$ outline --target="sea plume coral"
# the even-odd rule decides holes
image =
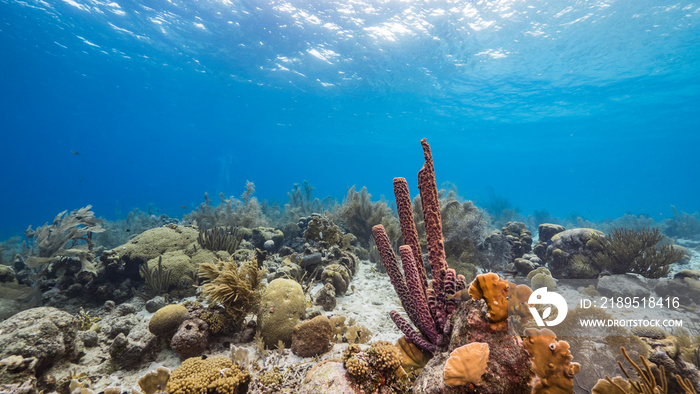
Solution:
[[[595,249],[599,250],[593,257],[593,261],[599,266],[614,274],[635,273],[650,278],[658,278],[665,277],[670,271],[670,265],[684,258],[684,253],[669,245],[657,246],[663,237],[658,228],[650,229],[643,229],[639,231],[619,228],[611,231],[610,237],[592,237],[589,242]]]
[[[264,271],[258,268],[257,262],[250,260],[238,265],[231,260],[227,261],[220,261],[216,264],[204,263],[199,266],[199,275],[205,282],[201,287],[203,294],[210,302],[220,304],[225,308],[227,314],[232,317],[237,324],[241,322],[248,313],[256,310],[260,302],[262,282]]]
[[[24,260],[25,264],[30,267],[36,267],[50,262],[57,257],[76,257],[81,260],[83,270],[94,270],[92,263],[94,258],[92,234],[104,231],[102,226],[103,220],[95,217],[90,204],[88,206],[75,210],[66,215],[67,210],[59,213],[50,225],[48,223],[34,230],[29,226],[25,232],[25,236],[32,241],[28,254]]]
[[[371,202],[371,195],[364,186],[358,193],[353,185],[348,191],[346,198],[336,212],[337,221],[341,223],[345,229],[357,237],[364,246],[368,246],[370,238],[372,237],[372,227],[378,224],[383,224],[390,237],[396,239],[399,235],[399,228],[398,223],[387,203],[385,201]]]

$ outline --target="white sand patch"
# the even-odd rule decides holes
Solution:
[[[351,287],[346,295],[337,297],[337,305],[334,310],[325,314],[328,318],[334,315],[345,316],[347,320],[354,319],[356,323],[365,326],[372,334],[371,341],[383,340],[394,343],[403,335],[390,318],[389,313],[392,309],[403,313],[399,299],[390,282],[388,275],[373,271],[374,264],[367,260],[361,260],[356,274],[350,283]],[[315,295],[322,285],[318,283],[313,289],[311,293]]]

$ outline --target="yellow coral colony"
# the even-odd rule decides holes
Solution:
[[[573,376],[580,371],[580,364],[571,362],[572,358],[567,341],[556,341],[555,333],[548,329],[538,330],[534,328],[527,328],[525,332],[525,338],[523,345],[531,356],[533,372],[537,375],[532,382],[532,394],[567,394],[573,392]]]
[[[526,285],[522,284],[516,286],[516,284],[509,281],[508,302],[508,312],[510,316],[518,316],[521,323],[527,322],[532,316],[529,309],[528,300],[533,291]]]
[[[450,356],[445,365],[443,375],[444,382],[446,386],[461,386],[470,383],[478,385],[482,376],[486,371],[490,351],[488,343],[473,342],[458,348],[451,352]]]
[[[487,306],[487,318],[492,323],[491,327],[495,329],[501,326],[508,318],[508,299],[509,282],[501,279],[497,274],[492,273],[478,275],[469,287],[469,294],[475,299],[485,299]]]

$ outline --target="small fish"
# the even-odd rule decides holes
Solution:
[[[447,299],[450,300],[465,301],[473,298],[471,296],[469,293],[469,288],[466,288],[458,292],[453,295],[448,296]]]
[[[131,230],[127,228],[128,229],[123,230],[127,233],[131,231]]]
[[[74,150],[69,151],[74,155],[77,155],[75,156],[79,155],[79,152],[78,152]]]
[[[181,205],[180,208],[183,209],[188,209],[188,207],[184,205]]]

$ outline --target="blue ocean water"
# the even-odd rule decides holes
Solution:
[[[404,175],[415,193],[416,174],[423,162],[419,140],[425,136],[432,145],[438,182],[452,182],[462,195],[480,204],[495,196],[508,200],[525,215],[541,209],[562,217],[573,214],[592,220],[632,213],[659,218],[671,216],[671,204],[690,213],[700,209],[700,4],[692,1],[450,1],[355,0],[351,1],[246,1],[0,0],[0,170],[1,238],[50,221],[58,212],[92,204],[97,215],[114,220],[136,207],[178,217],[202,203],[204,192],[239,196],[248,180],[255,182],[257,198],[284,203],[293,184],[308,180],[318,198],[329,195],[342,199],[350,185],[366,186],[373,196],[392,198],[392,177]]]

